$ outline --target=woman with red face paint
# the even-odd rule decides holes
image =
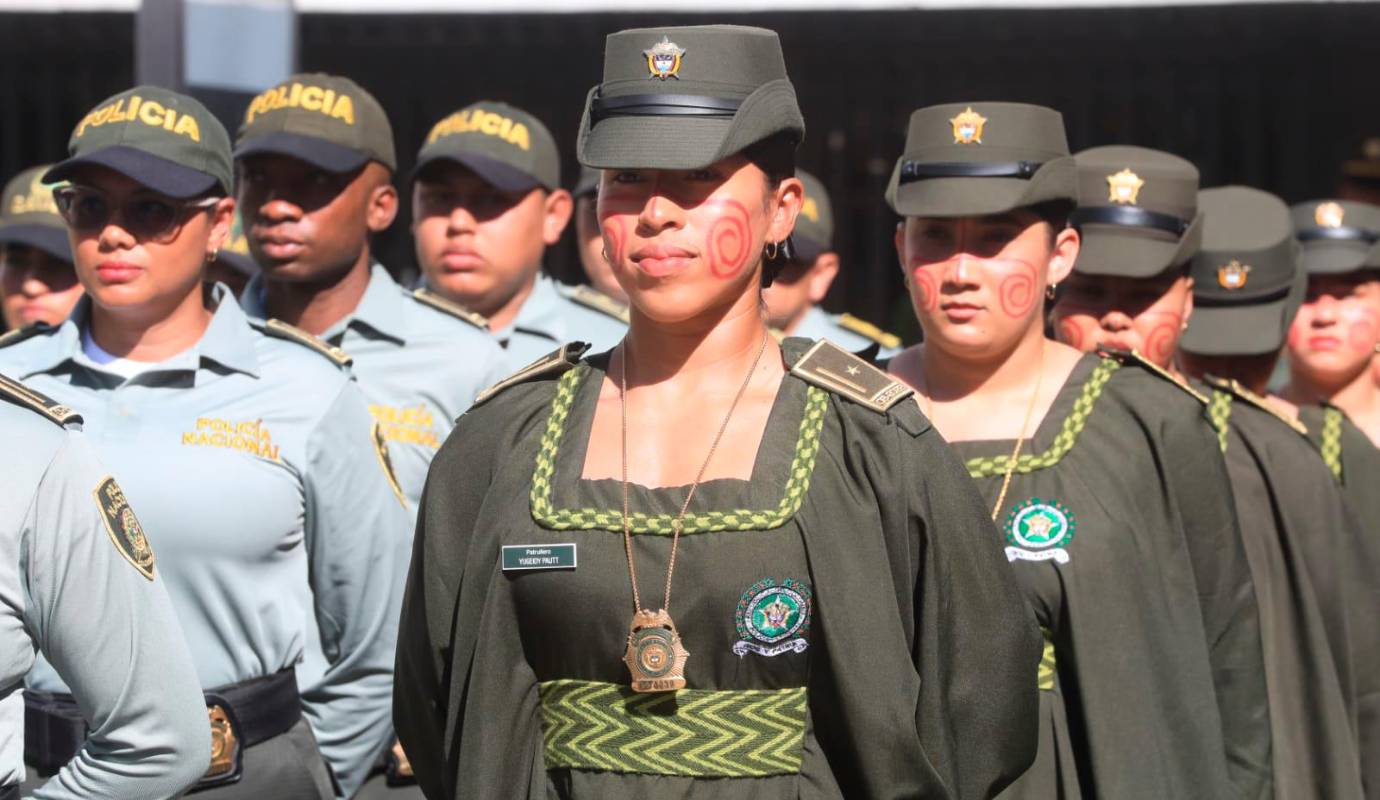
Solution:
[[[1026,768],[1035,748],[1039,637],[980,499],[959,464],[924,420],[906,387],[829,343],[771,338],[762,314],[761,288],[775,269],[803,198],[793,161],[803,126],[775,33],[757,28],[707,26],[623,31],[607,40],[604,82],[590,94],[578,150],[583,164],[602,170],[598,207],[609,264],[632,305],[630,332],[613,351],[583,358],[583,346],[568,346],[500,384],[462,419],[434,462],[421,512],[400,634],[396,703],[398,733],[428,797],[583,798],[981,798],[993,796]]]
[[[1030,680],[1041,688],[1041,737],[1036,764],[1004,796],[1026,798],[1196,798],[1259,797],[1268,792],[1269,743],[1256,608],[1224,468],[1213,434],[1196,400],[1141,360],[1102,358],[1045,338],[1045,301],[1068,276],[1080,251],[1080,235],[1065,223],[1076,197],[1074,160],[1069,156],[1061,115],[1047,108],[1009,103],[974,103],[928,107],[912,114],[905,150],[894,170],[887,200],[903,218],[895,242],[925,341],[891,360],[890,371],[917,389],[916,402],[964,460],[1005,536],[1005,552],[1045,633],[1045,658]]]

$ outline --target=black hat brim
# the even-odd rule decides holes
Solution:
[[[1289,329],[1300,306],[1306,289],[1306,275],[1300,271],[1285,296],[1265,303],[1195,306],[1186,329],[1180,339],[1179,346],[1183,351],[1204,356],[1241,356],[1258,355],[1278,351],[1285,343]]]
[[[428,167],[440,162],[452,162],[465,167],[472,171],[487,183],[501,191],[510,192],[525,192],[538,187],[548,188],[538,179],[519,168],[500,160],[476,153],[458,153],[440,153],[430,156],[417,164],[412,173],[412,182],[416,181]]]
[[[360,168],[370,160],[370,154],[320,138],[289,132],[279,131],[242,140],[233,153],[236,160],[256,155],[280,155],[294,158],[331,173],[338,174],[352,172]]]
[[[1080,230],[1081,244],[1074,270],[1080,274],[1099,276],[1114,276],[1142,279],[1154,277],[1173,267],[1185,264],[1198,252],[1201,242],[1203,215],[1199,214],[1177,241],[1167,234],[1143,228],[1113,225],[1093,224],[1083,225]]]
[[[47,171],[40,180],[50,184],[69,180],[85,166],[98,166],[113,170],[160,194],[176,199],[185,199],[204,194],[219,184],[218,179],[210,174],[182,165],[133,147],[118,145],[100,149],[62,161]],[[231,187],[220,187],[228,192]]]
[[[69,262],[73,261],[70,242],[65,228],[32,223],[14,223],[8,224],[0,223],[0,245],[9,244],[17,244],[35,248],[59,259]]]

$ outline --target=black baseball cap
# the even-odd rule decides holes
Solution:
[[[791,236],[793,255],[797,261],[812,263],[823,253],[832,250],[834,222],[830,197],[824,184],[815,176],[803,170],[797,170],[796,176],[804,185],[804,199]]]
[[[551,191],[560,188],[560,161],[554,137],[543,123],[530,113],[503,102],[484,100],[469,105],[447,116],[432,127],[417,157],[414,179],[430,165],[439,161],[451,161],[464,165],[496,188],[506,191],[526,191],[538,187]]]
[[[0,244],[18,244],[36,248],[65,261],[73,261],[65,224],[58,212],[52,191],[62,184],[48,184],[41,179],[50,167],[45,165],[24,170],[9,181],[0,194]]]
[[[396,170],[396,155],[391,125],[381,105],[370,93],[348,78],[320,73],[295,75],[255,97],[248,106],[238,132],[234,154],[236,159],[258,154],[274,154],[292,157],[332,173],[353,172],[372,159],[392,171]]]

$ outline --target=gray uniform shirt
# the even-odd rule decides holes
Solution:
[[[597,353],[612,349],[624,336],[628,326],[621,321],[594,309],[581,305],[561,294],[553,280],[545,275],[538,275],[533,289],[512,323],[504,329],[494,331],[493,335],[507,352],[508,372],[517,371],[570,341],[582,341],[592,344],[590,352]]]
[[[83,437],[30,410],[0,399],[0,441],[4,441],[4,491],[0,493],[0,787],[23,780],[24,705],[21,684],[40,650],[71,688],[91,731],[78,755],[32,795],[47,800],[86,798],[150,798],[171,796],[198,779],[210,761],[210,736],[205,706],[190,655],[163,585],[159,552],[141,569],[118,543],[122,528],[109,529],[96,491],[110,478]]]
[[[348,372],[308,347],[266,335],[252,325],[224,287],[217,286],[214,318],[197,346],[127,381],[104,371],[81,352],[80,337],[89,315],[89,299],[82,299],[69,320],[53,330],[0,349],[0,368],[82,413],[93,445],[118,476],[157,553],[167,590],[192,651],[202,688],[212,689],[293,668],[302,656],[311,614],[329,665],[303,685],[304,712],[318,737],[322,752],[348,797],[390,738],[391,679],[401,585],[411,536],[410,517],[383,470],[386,451],[376,442],[366,402]],[[57,673],[40,661],[29,677],[30,686],[49,691],[67,690]]]
[[[853,353],[859,353],[875,346],[880,348],[876,358],[880,360],[893,357],[900,352],[900,348],[889,348],[872,339],[850,330],[840,323],[840,315],[831,315],[816,305],[806,312],[801,321],[788,335],[815,340],[826,339]]]

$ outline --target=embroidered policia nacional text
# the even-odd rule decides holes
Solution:
[[[498,138],[524,151],[530,150],[530,133],[526,125],[503,115],[480,108],[474,108],[455,113],[445,118],[432,127],[425,142],[430,144],[443,137],[465,133],[477,133]]]
[[[239,421],[218,418],[198,417],[192,430],[182,432],[181,445],[223,448],[235,450],[273,461],[281,461],[280,454],[281,446],[273,444],[272,435],[262,419]]]
[[[435,450],[440,447],[440,436],[435,427],[435,417],[424,401],[414,406],[401,408],[384,404],[369,404],[369,411],[376,421],[386,441],[417,445]]]
[[[93,494],[110,538],[124,558],[149,580],[154,578],[155,556],[138,520],[120,488],[113,477],[105,477],[94,489]]]
[[[806,636],[809,630],[811,613],[811,590],[806,584],[792,579],[784,579],[779,584],[771,578],[765,578],[752,586],[742,595],[735,614],[735,623],[740,640],[733,645],[732,651],[741,658],[750,652],[769,658],[788,652],[804,653],[808,646]]]
[[[176,109],[168,108],[155,101],[145,101],[138,95],[133,95],[97,109],[87,114],[78,125],[74,138],[79,138],[90,128],[96,128],[109,124],[137,122],[152,127],[164,129],[180,136],[185,136],[197,142],[201,141],[199,128],[195,118],[188,114],[179,113]]]
[[[1037,498],[1032,498],[1013,509],[1007,518],[1006,527],[1008,546],[1005,551],[1009,561],[1022,560],[1040,561],[1053,560],[1061,564],[1068,564],[1069,556],[1065,549],[1074,536],[1076,525],[1073,513],[1060,502],[1049,503]]]
[[[299,108],[317,112],[350,125],[355,125],[354,102],[350,95],[333,90],[294,82],[289,86],[279,86],[264,92],[253,99],[246,112],[245,125],[252,123],[257,116],[282,109]]]

